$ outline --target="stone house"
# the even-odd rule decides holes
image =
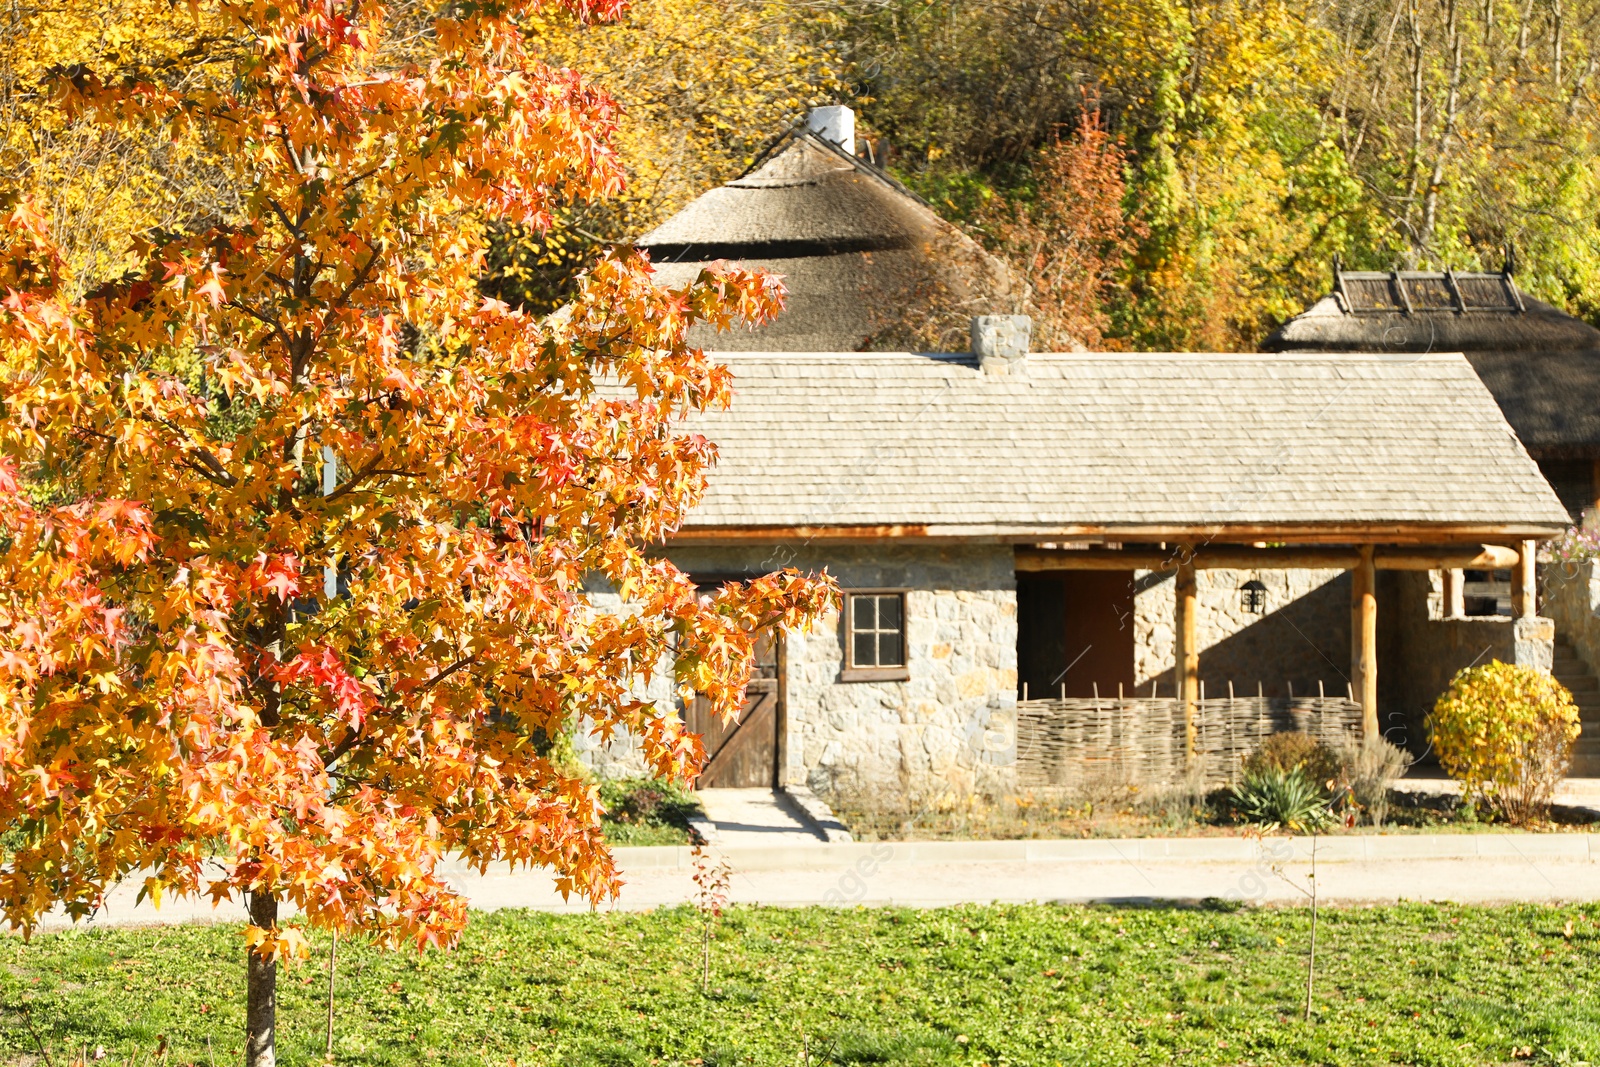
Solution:
[[[1521,372],[1465,346],[1457,320],[1427,312],[1432,346],[1373,312],[1382,296],[1343,297],[1286,327],[1275,355],[1031,353],[1020,301],[1008,272],[855,151],[849,109],[825,108],[785,136],[743,177],[707,193],[639,241],[671,284],[724,257],[784,275],[789,308],[762,331],[697,339],[722,350],[736,380],[733,407],[691,421],[720,448],[706,498],[661,552],[708,586],[785,567],[832,573],[845,593],[841,612],[813,631],[767,642],[739,723],[712,723],[695,704],[679,709],[712,753],[702,785],[803,785],[860,803],[904,804],[946,794],[997,794],[1070,782],[1086,768],[1125,760],[1142,776],[1231,773],[1237,752],[1271,729],[1368,730],[1422,750],[1420,718],[1459,667],[1489,658],[1552,667],[1552,622],[1538,616],[1534,546],[1564,529],[1570,516],[1511,425],[1527,432],[1559,388],[1528,386],[1522,409],[1490,389]],[[1586,334],[1502,284],[1499,311],[1482,283],[1450,276],[1480,326],[1490,314],[1532,325],[1551,352],[1594,347]],[[966,309],[957,353],[863,351],[907,335],[884,323],[944,320]],[[1466,615],[1467,573],[1504,574],[1505,614]],[[643,769],[626,738],[600,748],[579,737],[585,759],[613,774]],[[1352,306],[1379,339],[1354,352],[1334,327]],[[1390,295],[1423,303],[1408,275]]]
[[[783,635],[769,647],[748,712],[731,731],[689,720],[708,734],[707,785],[805,784],[822,792],[890,802],[954,792],[1004,794],[1031,784],[1018,732],[1104,701],[1134,724],[1171,714],[1179,748],[1209,745],[1206,722],[1228,694],[1331,712],[1343,727],[1388,731],[1399,741],[1455,669],[1480,657],[1550,666],[1550,621],[1534,615],[1533,546],[1563,529],[1568,516],[1467,360],[1459,355],[1028,353],[1026,319],[975,319],[970,353],[736,352],[724,356],[736,379],[733,407],[691,420],[720,450],[706,498],[661,552],[709,585],[788,566],[834,574],[844,591],[843,610],[811,633]],[[1512,567],[1519,577],[1514,619],[1449,619],[1445,575],[1465,566]],[[596,765],[625,773],[633,760],[625,741],[584,753]]]

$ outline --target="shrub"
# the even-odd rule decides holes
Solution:
[[[1468,801],[1481,797],[1489,801],[1515,826],[1545,820],[1556,788],[1569,767],[1573,742],[1580,732],[1579,713],[1568,691],[1550,675],[1533,668],[1496,662],[1458,672],[1425,721],[1444,770],[1462,783]]]
[[[648,778],[602,780],[599,784],[600,799],[605,811],[603,820],[607,839],[614,845],[640,845],[678,843],[688,840],[689,817],[701,813],[701,804],[693,792],[677,784]]]
[[[1339,763],[1334,753],[1314,737],[1300,731],[1288,731],[1268,735],[1244,761],[1243,770],[1246,776],[1271,771],[1288,772],[1298,768],[1303,771],[1308,780],[1319,787],[1324,787],[1338,776]]]
[[[1297,765],[1286,770],[1272,765],[1246,771],[1240,782],[1231,788],[1231,802],[1236,813],[1247,821],[1272,829],[1282,827],[1295,832],[1316,832],[1332,818],[1327,797],[1321,786],[1310,778],[1302,767]]]
[[[1366,811],[1374,826],[1381,826],[1387,819],[1390,784],[1409,766],[1406,754],[1380,737],[1360,737],[1348,733],[1334,747],[1333,752],[1339,767],[1337,780],[1357,807]]]

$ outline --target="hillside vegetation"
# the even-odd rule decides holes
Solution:
[[[1352,267],[1498,269],[1514,245],[1524,290],[1591,320],[1600,319],[1600,109],[1600,0],[1333,0],[1315,5],[1269,0],[834,0],[637,0],[620,23],[584,26],[559,17],[537,27],[546,54],[609,88],[623,108],[617,138],[631,177],[622,197],[570,209],[550,234],[501,233],[490,291],[539,308],[555,307],[597,247],[639,235],[700,192],[741,172],[770,140],[816,103],[851,103],[873,157],[1029,275],[1048,340],[1144,349],[1246,349],[1325,289],[1336,253]],[[112,56],[166,57],[193,80],[216,76],[235,43],[211,38],[179,5],[89,3],[57,9],[29,2],[11,5],[0,25],[0,153],[16,185],[46,200],[86,287],[126,266],[122,235],[141,226],[175,227],[233,211],[238,192],[220,187],[205,144],[193,138],[145,145],[37,123],[41,71]],[[400,17],[425,20],[429,4],[409,0]]]

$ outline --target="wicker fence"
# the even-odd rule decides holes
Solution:
[[[1190,768],[1186,758],[1183,708],[1180,699],[1164,697],[1032,699],[1018,703],[1017,745],[1019,785],[1025,788],[1071,788],[1086,782],[1118,782],[1150,789],[1183,781]],[[1361,725],[1361,705],[1346,697],[1229,697],[1199,700],[1197,708],[1197,759],[1193,770],[1211,784],[1232,781],[1244,756],[1270,734],[1298,729],[1330,744]]]

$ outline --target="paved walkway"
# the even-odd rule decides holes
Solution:
[[[1394,789],[1422,793],[1445,794],[1460,794],[1461,788],[1460,783],[1448,777],[1437,766],[1418,770],[1395,782]],[[1559,784],[1554,798],[1558,804],[1592,808],[1600,812],[1600,778],[1568,778]]]
[[[721,848],[784,846],[801,847],[821,845],[823,841],[788,797],[779,791],[763,788],[715,788],[698,791],[697,795],[714,829],[713,843]]]
[[[1311,864],[1308,839],[1177,838],[1171,839],[728,846],[716,849],[732,866],[731,899],[739,903],[790,906],[818,904],[934,906],[996,902],[1181,902],[1215,898],[1265,902],[1298,902]],[[1600,899],[1600,834],[1342,835],[1318,840],[1317,879],[1324,902],[1359,903],[1410,900],[1563,902]],[[617,909],[641,910],[687,903],[694,895],[692,858],[687,848],[618,848],[625,883]],[[527,908],[556,912],[587,911],[582,901],[562,901],[545,871],[494,872],[484,877],[452,864],[445,873],[476,909]],[[241,906],[213,909],[201,903],[171,900],[162,911],[136,902],[137,879],[113,892],[99,921],[112,924],[243,920]],[[70,925],[62,916],[46,927]]]

